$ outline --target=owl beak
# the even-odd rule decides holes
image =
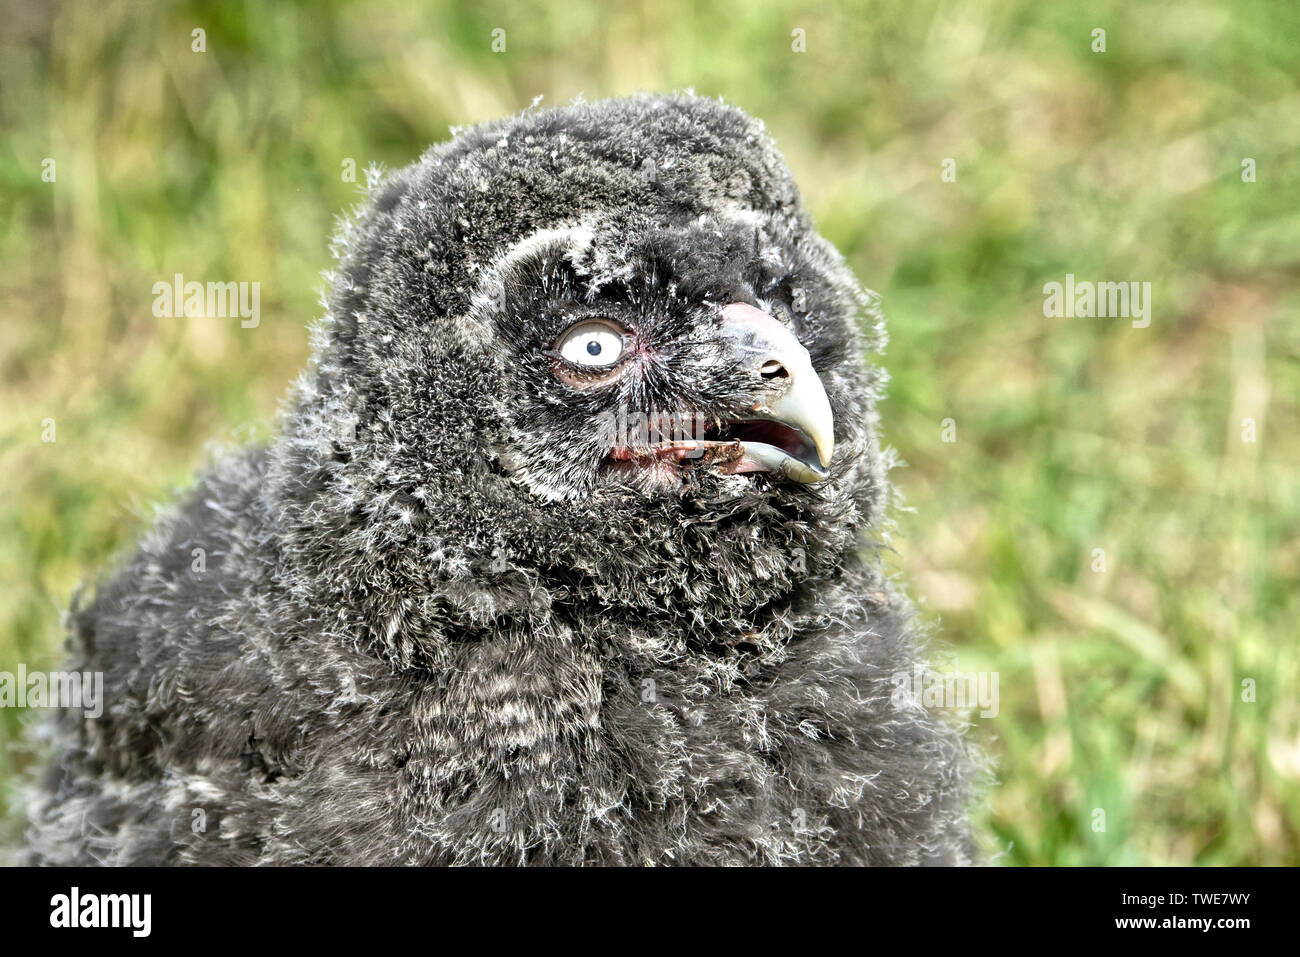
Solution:
[[[757,396],[751,408],[755,419],[728,424],[731,435],[742,444],[747,457],[765,470],[777,472],[802,483],[814,483],[826,480],[834,448],[832,411],[824,386],[814,370],[809,353],[786,326],[750,304],[734,303],[722,309],[722,333],[742,360],[744,368],[754,376]]]

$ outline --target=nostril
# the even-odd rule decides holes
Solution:
[[[760,367],[760,374],[763,379],[771,381],[785,379],[789,378],[789,373],[784,365],[780,362],[776,360],[769,360]]]

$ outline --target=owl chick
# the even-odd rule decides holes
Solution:
[[[917,625],[876,554],[890,490],[873,407],[884,377],[863,358],[884,342],[879,307],[811,224],[785,163],[757,120],[705,97],[646,95],[518,115],[471,129],[380,181],[338,240],[340,260],[310,366],[289,394],[277,439],[217,460],[120,568],[71,612],[70,667],[104,674],[103,714],[66,710],[52,730],[56,753],[30,800],[28,846],[35,862],[126,864],[917,864],[970,862],[975,856],[966,817],[974,759],[958,728],[896,693],[918,666]]]

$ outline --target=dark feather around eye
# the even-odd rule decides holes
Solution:
[[[798,295],[788,281],[783,281],[768,290],[764,297],[770,305],[770,309],[774,317],[787,324],[798,333],[802,324],[802,297]]]

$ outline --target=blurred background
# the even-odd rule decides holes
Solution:
[[[999,715],[973,719],[972,732],[997,762],[997,780],[976,813],[988,849],[1008,864],[1300,864],[1300,482],[1300,8],[1292,2],[1098,2],[1087,13],[1043,2],[707,3],[387,3],[68,3],[4,0],[0,63],[0,672],[58,668],[62,613],[74,588],[147,528],[154,505],[187,484],[210,443],[265,437],[287,383],[304,362],[336,217],[358,202],[367,165],[404,166],[453,127],[582,97],[689,88],[728,99],[763,119],[785,153],[821,229],[883,300],[891,330],[884,436],[907,464],[894,473],[909,508],[898,513],[892,560],[943,642],[939,668],[999,673]],[[1082,280],[1151,282],[1152,321],[1144,330],[1123,319],[1045,318],[1043,286],[1070,273]],[[261,321],[155,318],[152,285],[178,272],[188,279],[261,282]],[[0,789],[8,790],[33,760],[29,713],[0,708]]]

